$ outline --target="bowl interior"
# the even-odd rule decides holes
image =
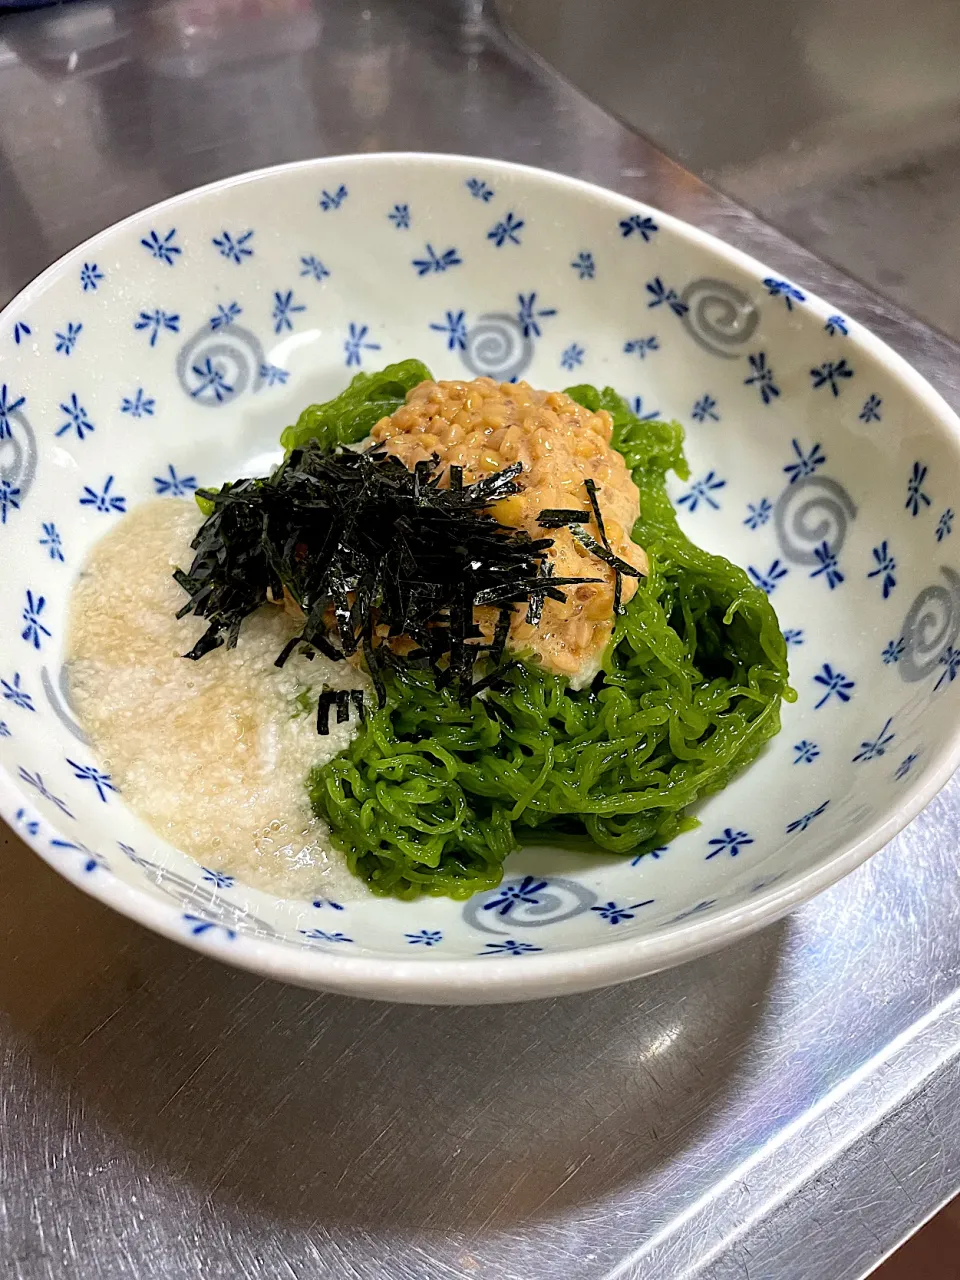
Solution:
[[[854,322],[706,237],[634,202],[550,175],[482,160],[385,156],[322,161],[270,171],[196,192],[127,220],[66,257],[10,305],[0,322],[0,619],[0,752],[5,817],[60,870],[159,929],[290,975],[305,954],[388,960],[372,990],[389,994],[393,961],[471,960],[480,985],[491,963],[541,960],[634,941],[633,971],[670,961],[689,945],[690,927],[764,918],[774,907],[827,882],[916,811],[950,766],[960,680],[960,567],[952,525],[960,462],[954,417],[915,374]],[[60,652],[69,587],[91,543],[128,509],[157,494],[188,502],[195,486],[265,469],[279,458],[278,433],[309,401],[336,393],[354,372],[416,354],[441,377],[523,377],[547,389],[584,381],[616,386],[644,416],[675,417],[685,425],[691,478],[672,487],[683,524],[695,540],[740,562],[771,595],[789,643],[796,703],[784,709],[784,730],[747,773],[699,809],[700,828],[641,860],[539,847],[512,856],[502,888],[467,901],[281,900],[210,874],[149,831],[102,781],[63,692]],[[295,975],[326,984],[322,962]],[[443,986],[443,966],[432,965],[430,981]]]

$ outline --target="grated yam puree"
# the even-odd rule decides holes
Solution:
[[[202,618],[174,616],[187,598],[171,576],[175,567],[190,568],[190,544],[203,519],[195,504],[162,499],[135,508],[95,545],[72,594],[66,656],[72,704],[95,749],[129,806],[161,836],[205,866],[235,874],[241,881],[283,896],[355,898],[367,892],[331,847],[328,827],[312,813],[304,781],[312,767],[324,764],[347,746],[357,730],[355,719],[340,725],[331,714],[329,737],[316,734],[316,702],[322,688],[370,688],[366,678],[351,665],[293,654],[281,670],[273,662],[298,625],[283,609],[268,604],[245,621],[235,649],[220,648],[194,662],[183,657],[207,627]]]

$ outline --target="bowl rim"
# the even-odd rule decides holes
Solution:
[[[750,901],[730,905],[706,916],[659,928],[655,933],[625,937],[561,951],[524,955],[522,965],[514,957],[426,958],[411,960],[378,954],[333,954],[284,941],[254,938],[242,933],[221,938],[217,929],[198,937],[183,930],[183,904],[168,903],[115,875],[92,876],[63,867],[38,834],[20,829],[14,814],[34,804],[4,766],[0,766],[0,817],[48,866],[91,896],[165,937],[239,967],[294,984],[351,995],[425,1003],[497,1003],[579,992],[654,973],[733,943],[769,924],[853,871],[896,836],[938,793],[960,765],[960,724],[936,753],[934,765],[904,792],[893,812],[807,871],[759,890]],[[175,195],[126,216],[66,252],[14,296],[0,312],[0,321],[29,303],[70,267],[125,228],[151,215],[189,205],[199,197],[298,172],[306,175],[344,168],[388,167],[414,163],[462,171],[479,168],[486,174],[523,177],[561,192],[579,192],[617,212],[650,214],[679,241],[712,252],[720,262],[760,283],[770,272],[759,260],[689,223],[654,206],[587,181],[542,168],[486,157],[443,152],[386,151],[309,158],[232,175]],[[904,358],[858,322],[850,341],[881,364],[938,427],[960,457],[960,420],[943,398]],[[817,295],[806,290],[805,308],[831,315],[833,310]],[[45,818],[43,827],[61,831]]]

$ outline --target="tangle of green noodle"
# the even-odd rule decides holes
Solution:
[[[668,470],[687,478],[680,424],[640,421],[613,390],[578,385],[567,392],[590,409],[606,408],[614,418],[613,444],[626,458],[640,492],[640,517],[632,534],[650,558],[650,571],[618,621],[599,678],[579,693],[535,664],[520,664],[506,675],[506,685],[462,707],[452,689],[437,690],[429,672],[409,668],[390,675],[386,708],[372,713],[348,749],[312,774],[308,783],[314,810],[327,821],[352,870],[376,892],[408,899],[424,893],[464,898],[499,883],[505,857],[525,841],[550,839],[634,856],[654,849],[695,824],[687,812],[694,802],[724,787],[780,729],[780,699],[794,696],[788,685],[786,646],[774,611],[765,594],[734,563],[696,547],[679,528],[665,485]]]

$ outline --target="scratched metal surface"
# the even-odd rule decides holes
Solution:
[[[153,936],[76,892],[4,830],[0,843],[0,1262],[13,1280],[185,1280],[189,1277],[386,1277],[390,1280],[595,1280],[616,1275],[654,1280],[856,1280],[960,1183],[960,886],[956,872],[960,787],[957,780],[900,838],[848,880],[777,926],[731,950],[632,986],[541,1004],[456,1010],[372,1005],[285,988],[218,965]],[[0,295],[5,297],[77,240],[156,198],[244,168],[308,155],[379,148],[453,149],[539,163],[642,196],[747,248],[880,331],[960,407],[958,350],[702,186],[511,45],[476,5],[432,0],[228,3],[187,0],[139,9],[83,4],[0,23]]]

